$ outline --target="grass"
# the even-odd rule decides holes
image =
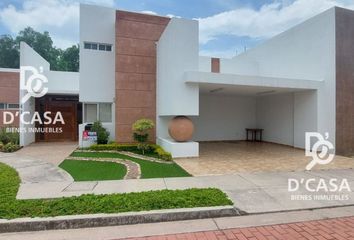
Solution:
[[[58,166],[68,172],[74,179],[76,181],[85,181],[112,180],[116,180],[123,179],[127,171],[125,166],[121,164],[112,162],[93,161],[71,160],[67,159]]]
[[[115,213],[135,211],[143,211],[165,209],[203,207],[232,205],[232,201],[227,198],[226,194],[219,190],[214,188],[200,189],[174,190],[167,190],[120,194],[102,195],[84,195],[76,197],[72,197],[53,199],[16,200],[16,196],[20,182],[17,172],[12,168],[0,162],[0,219],[10,219],[22,217],[42,217],[66,215],[91,214],[100,213]]]
[[[73,152],[71,156],[77,157],[108,158],[117,158],[130,160],[135,162],[140,165],[142,174],[141,178],[154,178],[175,177],[186,177],[191,175],[178,165],[175,163],[161,163],[144,160],[132,157],[122,154],[118,153],[106,152]]]

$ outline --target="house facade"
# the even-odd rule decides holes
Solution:
[[[48,63],[25,44],[21,45],[21,66],[44,66],[44,72],[48,78],[48,94],[40,98],[32,98],[21,107],[22,111],[34,112],[46,109],[64,112],[63,117],[70,126],[66,126],[60,136],[47,133],[21,133],[21,144],[26,145],[36,141],[65,140],[82,141],[82,134],[87,124],[100,120],[109,131],[111,140],[124,143],[133,142],[131,126],[137,119],[147,118],[155,120],[156,128],[150,140],[161,145],[175,157],[193,157],[199,154],[198,141],[246,140],[246,128],[264,128],[262,140],[301,148],[305,148],[305,132],[327,133],[328,138],[335,146],[337,155],[354,155],[354,53],[353,49],[354,31],[354,12],[346,9],[332,8],[276,36],[262,44],[230,59],[223,59],[199,56],[198,21],[178,18],[169,18],[88,5],[80,5],[80,73],[52,72]],[[13,94],[0,95],[0,104],[19,104],[16,98],[26,94],[26,90],[20,90],[18,97],[14,89],[18,88],[19,71],[2,69],[0,75],[0,88],[3,93],[12,88]],[[182,142],[173,140],[169,132],[171,121],[177,116],[186,116],[192,121],[195,129],[192,139]],[[21,127],[31,127],[27,124]]]

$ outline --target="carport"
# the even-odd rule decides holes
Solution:
[[[295,79],[213,73],[195,72],[186,72],[185,77],[186,84],[199,84],[199,116],[190,116],[195,126],[195,132],[193,140],[199,143],[199,157],[179,159],[176,160],[180,165],[195,175],[221,174],[238,172],[283,171],[304,170],[309,160],[304,154],[305,140],[305,132],[317,131],[317,91],[323,84],[322,80]],[[245,128],[257,128],[264,129],[263,136],[263,142],[245,142],[246,136]],[[324,166],[330,168],[334,167],[338,168],[353,167],[353,161],[348,161],[348,158],[337,157],[332,165]]]

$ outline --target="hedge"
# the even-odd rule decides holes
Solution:
[[[108,150],[115,151],[127,151],[142,154],[141,150],[138,149],[137,144],[131,143],[133,144],[127,144],[111,143],[109,144],[97,144],[93,145],[88,148],[89,150],[98,151],[110,151]],[[146,155],[158,158],[167,161],[171,161],[172,159],[172,155],[168,152],[165,151],[161,146],[154,144],[149,144],[149,149],[146,151]]]

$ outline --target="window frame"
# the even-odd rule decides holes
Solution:
[[[6,109],[11,110],[18,110],[20,107],[21,106],[17,103],[7,103],[6,105]],[[10,105],[17,105],[17,107],[10,107]]]
[[[103,123],[113,123],[113,113],[112,109],[113,103],[109,102],[99,102],[93,103],[87,102],[89,103],[83,103],[83,112],[82,110],[83,118],[83,122],[86,123],[94,123],[91,121],[87,121],[86,116],[86,105],[96,105],[96,121],[99,121]],[[111,113],[110,112],[111,117],[110,121],[101,121],[100,116],[100,104],[108,104],[110,105],[110,109]]]

